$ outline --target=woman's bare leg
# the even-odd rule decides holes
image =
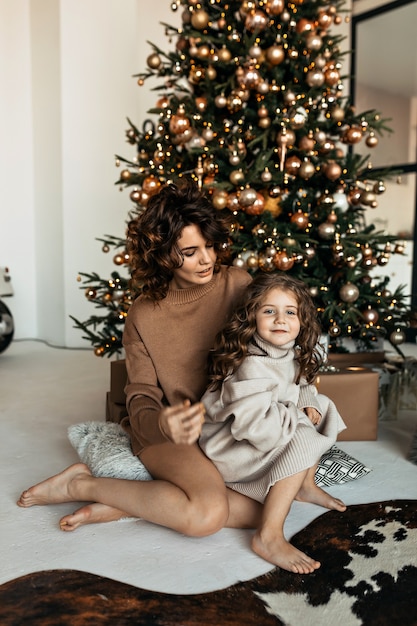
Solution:
[[[280,480],[272,487],[265,501],[261,526],[256,532],[252,541],[252,548],[257,554],[266,560],[286,570],[294,573],[305,574],[311,573],[320,567],[320,563],[299,550],[285,539],[284,532],[284,523],[293,502],[303,483],[307,472],[303,471],[287,478]]]
[[[200,536],[215,532],[225,525],[229,518],[228,491],[216,468],[203,454],[197,446],[181,446],[167,443],[144,450],[144,463],[155,478],[151,481],[131,481],[107,478],[94,478],[85,464],[77,464],[23,492],[18,502],[19,506],[26,507],[38,505],[77,501],[81,502],[98,503],[105,506],[88,505],[72,515],[66,516],[61,520],[61,528],[71,530],[82,524],[119,518],[125,516],[139,517],[189,535]],[[231,499],[233,510],[240,502],[243,513],[242,525],[247,527],[255,524],[258,519],[259,511],[258,505],[242,495],[238,497],[233,493]],[[233,524],[240,523],[239,512],[232,511],[231,519]]]

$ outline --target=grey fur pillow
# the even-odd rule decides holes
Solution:
[[[68,436],[71,443],[77,452],[80,460],[88,466],[95,477],[111,477],[135,480],[152,480],[151,476],[142,463],[132,452],[129,436],[119,424],[111,422],[90,421],[73,425],[68,428]]]
[[[91,421],[74,425],[68,427],[68,436],[81,461],[87,464],[94,476],[121,478],[133,480],[152,480],[151,476],[139,459],[132,452],[129,437],[120,425],[112,422]],[[371,470],[336,446],[332,446],[321,458],[316,472],[315,481],[318,486],[323,487],[345,483],[359,478],[367,474]]]

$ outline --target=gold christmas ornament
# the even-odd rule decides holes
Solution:
[[[360,294],[358,287],[350,282],[348,282],[342,286],[339,291],[339,295],[342,300],[347,303],[351,303],[355,302],[358,298]]]
[[[283,47],[279,45],[275,44],[266,50],[266,54],[265,55],[266,59],[272,66],[276,66],[280,64],[284,61],[285,57],[285,53]]]
[[[151,54],[147,57],[147,64],[149,68],[154,69],[158,69],[160,66],[162,62],[160,56],[156,52]]]
[[[208,26],[209,22],[209,14],[204,10],[200,9],[195,11],[191,14],[191,23],[193,27],[197,30],[203,30]]]
[[[228,194],[226,191],[220,190],[221,191],[216,191],[213,196],[212,202],[214,207],[218,210],[222,210],[226,208],[227,206],[228,198]]]
[[[332,239],[335,233],[335,226],[333,223],[329,222],[323,222],[325,223],[321,223],[318,227],[318,232],[319,236],[323,239],[329,240]]]
[[[315,174],[316,170],[316,169],[313,163],[307,159],[305,159],[301,164],[298,171],[298,175],[304,180],[308,180]]]
[[[404,331],[401,329],[396,329],[395,331],[391,333],[390,338],[390,342],[394,345],[399,345],[405,342],[406,337]]]
[[[258,267],[258,258],[256,254],[252,253],[247,257],[246,262],[248,269],[257,269]]]

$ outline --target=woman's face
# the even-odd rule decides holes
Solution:
[[[173,278],[170,285],[171,289],[183,289],[197,285],[203,285],[207,283],[212,279],[217,256],[212,243],[205,240],[202,235],[200,230],[196,225],[192,224],[183,228],[180,238],[177,242],[178,247],[183,257],[183,263],[180,267],[173,270]]]
[[[298,303],[296,297],[291,291],[278,288],[272,288],[264,297],[256,313],[256,324],[258,335],[264,340],[278,347],[296,339],[300,331],[300,321],[298,311]]]

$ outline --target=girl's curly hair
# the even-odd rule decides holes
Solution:
[[[221,263],[228,255],[229,232],[229,223],[226,218],[216,211],[209,200],[198,188],[195,184],[189,182],[182,185],[168,184],[150,198],[146,210],[137,217],[129,222],[127,232],[127,251],[130,257],[131,273],[131,285],[134,290],[140,289],[145,296],[155,301],[162,300],[166,295],[175,269],[181,267],[184,259],[176,244],[185,226],[197,225],[204,239],[212,244],[217,254],[217,264]]]
[[[263,274],[256,277],[246,289],[241,302],[235,310],[226,326],[217,335],[213,349],[209,352],[208,368],[210,384],[209,389],[218,389],[226,377],[234,373],[241,364],[247,355],[249,345],[256,331],[256,313],[268,292],[276,288],[290,292],[295,296],[298,306],[298,315],[300,322],[300,331],[296,341],[295,353],[299,368],[296,382],[298,383],[303,375],[311,384],[322,362],[322,358],[318,345],[321,329],[318,319],[316,309],[307,287],[302,281],[283,273]]]

